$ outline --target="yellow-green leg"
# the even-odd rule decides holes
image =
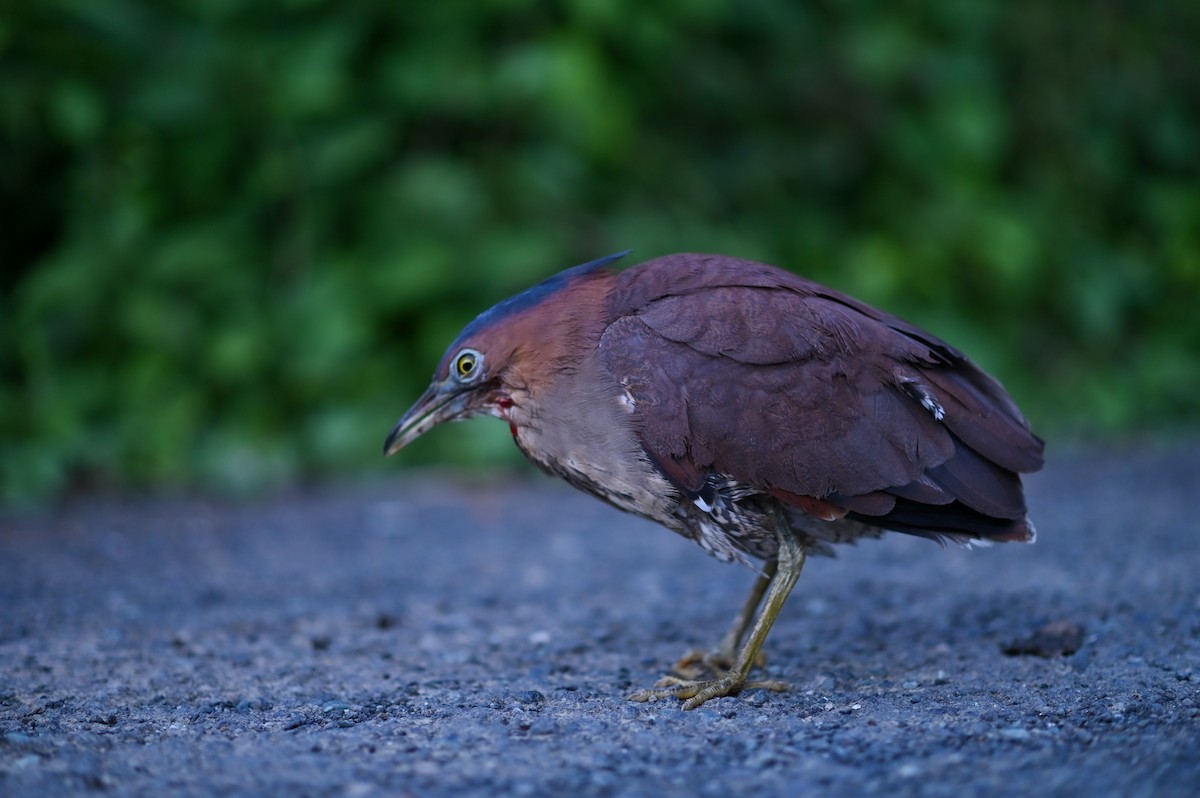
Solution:
[[[683,709],[687,710],[696,708],[711,698],[738,695],[745,687],[769,689],[779,691],[787,688],[783,683],[772,681],[746,681],[776,618],[799,577],[805,561],[805,552],[795,538],[786,519],[776,512],[776,533],[779,545],[775,571],[767,586],[765,598],[731,667],[714,678],[703,680],[667,676],[653,688],[635,693],[629,697],[636,701],[646,701],[659,698],[674,697],[684,700]],[[732,649],[745,626],[741,617],[754,611],[749,600],[722,645],[734,638]],[[757,586],[750,599],[756,599]]]
[[[703,673],[718,674],[733,668],[742,639],[753,620],[764,595],[777,570],[777,560],[773,559],[764,564],[763,572],[759,573],[744,604],[717,648],[707,651],[696,649],[687,652],[672,668],[672,674],[687,679],[696,679]],[[754,663],[755,667],[763,667],[765,658],[761,651]]]

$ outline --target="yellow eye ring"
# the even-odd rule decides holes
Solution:
[[[472,382],[480,376],[483,357],[479,352],[471,349],[463,349],[454,360],[454,375],[460,382]]]

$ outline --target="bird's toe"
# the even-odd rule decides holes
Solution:
[[[716,679],[732,670],[736,662],[736,652],[720,648],[709,651],[694,649],[687,652],[671,667],[670,675],[685,680],[700,681],[706,676],[710,680]],[[766,667],[767,658],[764,652],[760,651],[754,659],[754,667],[761,669]]]
[[[718,652],[710,652],[697,649],[692,649],[683,655],[670,669],[670,675],[686,681],[695,681],[700,680],[704,677],[712,677],[729,670],[733,663]]]
[[[787,691],[788,687],[786,683],[774,680],[757,680],[747,681],[736,674],[728,672],[711,679],[691,679],[668,675],[659,680],[653,688],[638,691],[629,696],[631,701],[646,702],[666,698],[675,698],[683,701],[682,709],[687,710],[695,709],[712,698],[736,696],[745,689],[765,689],[777,692]]]

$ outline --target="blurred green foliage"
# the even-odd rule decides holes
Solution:
[[[1084,4],[1015,0],[989,2],[689,0],[658,4],[620,0],[445,0],[423,4],[373,0],[12,0],[0,8],[0,376],[0,501],[51,496],[69,488],[254,488],[336,471],[379,468],[382,437],[423,386],[445,344],[480,310],[562,267],[631,246],[636,260],[680,250],[716,251],[783,264],[914,320],[960,346],[1007,383],[1039,428],[1078,433],[1177,428],[1200,418],[1200,3],[1109,0]],[[481,422],[430,435],[405,458],[480,462],[510,455],[504,425]]]

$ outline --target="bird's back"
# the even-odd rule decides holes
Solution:
[[[700,513],[747,503],[746,496],[771,497],[817,532],[837,521],[848,531],[854,524],[957,539],[1032,540],[1019,474],[1037,470],[1042,465],[1042,445],[1002,386],[955,349],[921,329],[821,285],[768,265],[726,257],[687,254],[670,256],[636,266],[617,275],[608,300],[608,324],[599,342],[600,361],[622,388],[641,445],[657,469]]]

